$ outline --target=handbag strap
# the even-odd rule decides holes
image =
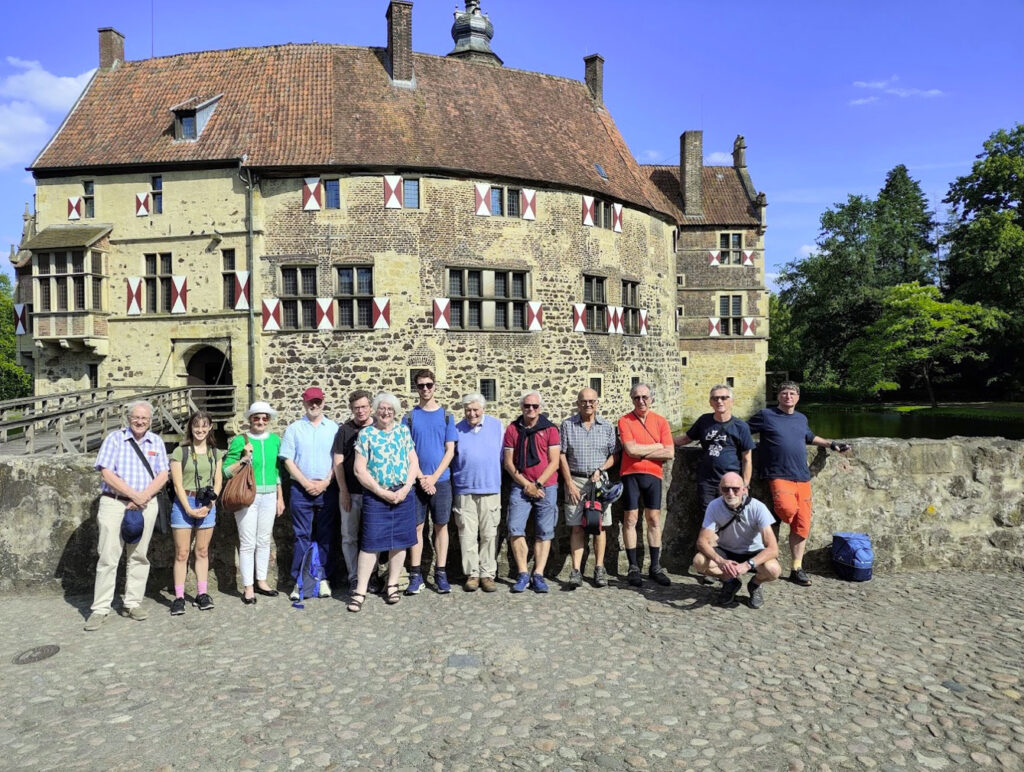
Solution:
[[[155,479],[155,474],[151,466],[135,440],[132,436],[129,441],[137,455],[138,455],[152,479]]]

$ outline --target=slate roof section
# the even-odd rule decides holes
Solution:
[[[733,166],[703,166],[702,173],[703,216],[684,216],[680,188],[679,165],[643,165],[642,168],[664,202],[680,223],[688,225],[721,225],[755,227],[760,225],[758,210],[748,196],[739,172]]]
[[[426,54],[414,54],[415,88],[393,87],[386,70],[386,49],[318,44],[287,45],[202,52],[130,62],[98,73],[61,129],[30,168],[37,172],[93,167],[228,161],[246,156],[245,165],[264,169],[305,170],[433,171],[490,179],[505,179],[584,191],[675,217],[676,209],[641,170],[606,110],[596,108],[585,83],[570,79]],[[196,141],[175,141],[171,108],[214,94],[223,94],[210,120]],[[596,174],[595,162],[607,171],[608,181]]]
[[[97,241],[111,232],[113,225],[52,225],[45,228],[22,244],[20,248],[24,250],[42,251],[47,249],[89,247],[93,246]]]

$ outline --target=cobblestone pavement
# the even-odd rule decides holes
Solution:
[[[547,769],[951,769],[956,766],[1024,767],[1024,710],[1021,659],[1024,643],[1024,608],[1020,576],[967,573],[918,573],[881,576],[859,585],[819,576],[808,590],[783,582],[767,586],[764,609],[749,609],[744,590],[736,607],[710,606],[711,590],[684,576],[668,589],[587,586],[570,593],[555,581],[549,595],[496,593],[436,595],[429,589],[392,607],[371,596],[360,614],[346,613],[342,597],[309,601],[305,610],[292,609],[284,595],[244,607],[237,596],[217,593],[215,610],[170,617],[167,598],[147,599],[148,621],[111,616],[98,632],[82,632],[88,599],[20,596],[0,599],[0,768],[210,769],[375,768],[426,770]],[[15,665],[18,654],[50,643],[61,648],[51,659]]]

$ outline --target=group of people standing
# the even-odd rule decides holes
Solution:
[[[279,461],[291,480],[288,501],[295,538],[291,577],[297,580],[305,552],[315,542],[326,575],[315,594],[330,597],[341,558],[345,564],[350,613],[360,611],[369,593],[380,592],[388,605],[424,589],[422,555],[427,523],[433,524],[433,588],[441,594],[452,591],[447,572],[450,518],[457,525],[465,592],[496,590],[496,557],[503,470],[511,480],[507,516],[508,537],[516,576],[510,592],[549,592],[545,571],[558,514],[557,485],[562,481],[572,560],[568,589],[584,584],[583,558],[588,533],[593,534],[594,587],[607,587],[605,528],[612,524],[610,505],[598,512],[599,527],[584,527],[585,500],[617,467],[623,490],[622,531],[630,586],[643,586],[636,531],[642,508],[649,554],[648,579],[663,587],[672,583],[660,563],[663,466],[681,445],[698,442],[704,451],[698,468],[698,491],[704,516],[693,567],[700,574],[722,582],[718,603],[731,604],[740,587],[740,576],[751,571],[750,606],[763,605],[761,585],[781,575],[771,512],[748,494],[754,433],[761,434],[761,473],[769,480],[776,516],[790,524],[794,583],[811,584],[800,563],[810,524],[810,486],[804,444],[849,449],[814,435],[796,408],[800,387],[788,381],[780,386],[778,406],[757,412],[749,424],[731,415],[732,389],[721,384],[711,388],[711,410],[674,441],[667,420],[653,411],[654,392],[643,382],[629,390],[634,408],[613,424],[599,414],[599,394],[588,387],[577,393],[577,412],[557,426],[544,414],[541,394],[533,389],[520,396],[520,415],[506,427],[486,412],[487,402],[479,392],[463,395],[461,421],[437,403],[435,373],[425,368],[414,375],[417,404],[399,420],[400,402],[393,394],[354,390],[348,398],[351,417],[340,426],[324,415],[325,393],[315,385],[302,392],[303,415],[279,436],[268,429],[277,413],[267,402],[254,402],[246,412],[249,428],[235,436],[223,456],[212,446],[210,415],[200,411],[190,417],[183,441],[168,458],[161,438],[149,431],[153,406],[141,401],[129,406],[129,425],[106,436],[95,464],[102,476],[95,597],[85,630],[97,630],[110,614],[116,568],[123,550],[129,558],[122,614],[138,621],[147,617],[141,604],[150,565],[146,554],[157,512],[157,495],[170,478],[174,494],[170,521],[175,545],[173,616],[185,612],[184,587],[189,555],[194,550],[198,609],[214,608],[207,587],[209,545],[223,481],[252,466],[257,491],[253,503],[236,512],[243,603],[256,604],[258,595],[277,596],[267,581],[272,528],[286,508]],[[527,526],[533,518],[533,569],[528,564]],[[407,562],[409,583],[402,593],[398,581]],[[383,555],[387,566],[381,579],[378,568]]]

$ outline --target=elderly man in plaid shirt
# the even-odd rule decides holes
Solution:
[[[149,402],[138,401],[128,405],[129,426],[112,432],[104,439],[94,466],[101,474],[102,482],[97,517],[99,533],[94,599],[85,627],[86,632],[98,630],[110,613],[115,588],[116,572],[123,551],[127,554],[127,570],[123,607],[124,615],[137,621],[146,620],[147,614],[142,605],[150,568],[148,549],[158,510],[157,494],[167,483],[169,464],[164,444],[160,437],[150,431],[153,409]],[[135,544],[126,543],[122,537],[121,526],[127,510],[142,511],[144,523],[141,539]]]
[[[583,584],[582,561],[586,537],[582,521],[582,511],[577,512],[582,490],[587,481],[599,482],[602,472],[614,467],[619,447],[615,426],[597,414],[599,398],[595,389],[585,388],[578,393],[577,400],[578,413],[564,420],[560,429],[561,444],[560,469],[565,491],[564,505],[567,525],[571,527],[570,541],[572,564],[569,579],[570,590]],[[608,582],[604,561],[606,535],[604,531],[613,522],[610,507],[602,513],[602,530],[592,538],[595,559],[594,584],[597,588],[607,586]]]

